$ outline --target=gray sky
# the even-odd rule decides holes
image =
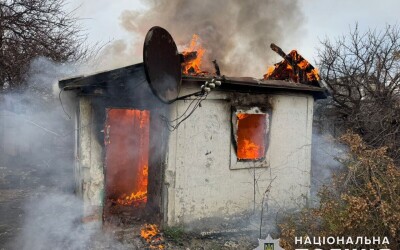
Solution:
[[[306,21],[302,24],[299,24],[300,36],[290,41],[281,48],[288,52],[292,49],[296,49],[306,58],[313,62],[316,57],[316,53],[315,48],[319,45],[319,40],[325,37],[334,38],[349,31],[349,27],[358,22],[360,29],[367,29],[368,27],[380,29],[387,24],[392,24],[399,23],[400,0],[383,0],[379,1],[365,0],[300,0]],[[140,11],[146,8],[144,1],[136,0],[70,0],[70,8],[74,8],[79,7],[76,14],[81,18],[83,18],[82,25],[89,36],[89,42],[93,43],[98,42],[104,43],[121,39],[128,42],[134,39],[140,39],[133,34],[130,34],[123,29],[120,24],[120,16],[123,10],[135,10]],[[278,61],[281,59],[277,56],[273,61]]]
[[[303,3],[303,10],[307,20],[305,26],[306,33],[301,43],[297,48],[304,57],[312,59],[317,56],[314,49],[318,44],[320,40],[326,37],[333,39],[349,31],[350,24],[352,27],[357,22],[361,30],[365,30],[369,28],[375,28],[379,29],[384,28],[386,24],[399,24],[400,17],[399,13],[400,7],[400,0],[383,0],[379,1],[375,0],[301,0]]]

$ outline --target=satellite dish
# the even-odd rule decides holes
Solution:
[[[170,103],[177,99],[180,90],[182,74],[181,69],[181,60],[175,43],[171,35],[163,28],[156,26],[149,30],[145,38],[143,53],[144,66],[147,80],[153,93],[162,101],[165,103]]]

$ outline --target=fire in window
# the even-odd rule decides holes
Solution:
[[[267,112],[262,112],[257,108],[246,110],[239,110],[234,113],[235,128],[234,130],[235,134],[236,146],[236,156],[239,161],[245,161],[252,160],[250,161],[260,160],[265,158],[267,145],[267,139],[268,123],[269,116]]]

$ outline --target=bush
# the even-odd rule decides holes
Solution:
[[[173,242],[181,245],[183,242],[186,236],[186,235],[183,228],[179,227],[168,227],[164,229],[163,232],[166,237],[167,238]]]
[[[392,158],[387,155],[387,148],[383,147],[376,149],[369,148],[357,134],[347,133],[340,140],[349,146],[349,159],[345,164],[344,169],[333,177],[332,183],[323,187],[318,194],[320,201],[318,206],[314,208],[307,208],[297,214],[288,215],[280,225],[281,233],[281,245],[284,249],[289,250],[301,247],[319,247],[314,245],[295,245],[295,237],[328,237],[344,237],[345,241],[349,236],[355,241],[356,237],[361,236],[369,238],[380,237],[382,243],[384,236],[389,239],[390,245],[349,245],[343,244],[329,245],[330,248],[348,248],[365,247],[369,249],[384,248],[396,249],[400,243],[400,171],[395,165]]]

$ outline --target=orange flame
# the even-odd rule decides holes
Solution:
[[[118,198],[116,202],[121,205],[129,206],[136,203],[146,203],[147,201],[147,195],[148,175],[148,167],[146,164],[143,168],[143,169],[141,177],[139,181],[139,191],[131,193],[130,195],[124,194],[119,198]]]
[[[261,158],[259,155],[260,146],[254,143],[249,140],[244,139],[241,144],[241,148],[240,146],[238,150],[238,155],[240,159],[256,159]]]
[[[275,64],[274,66],[270,66],[267,70],[267,72],[264,76],[265,80],[269,79],[282,80],[291,80],[295,82],[299,82],[299,79],[303,79],[303,81],[308,82],[319,81],[320,77],[316,68],[315,68],[295,50],[293,50],[288,54],[294,64],[302,71],[304,75],[299,75],[295,73],[292,66],[285,60]]]
[[[123,194],[120,198],[118,198],[116,202],[121,205],[128,206],[129,206],[135,203],[146,203],[147,201],[147,188],[149,172],[148,173],[149,169],[147,165],[146,164],[143,168],[141,179],[139,185],[139,190],[142,190],[140,191],[131,193],[130,195]]]
[[[160,234],[160,232],[156,224],[145,224],[141,229],[141,237],[146,240],[146,242],[150,244],[150,249],[164,249],[165,247],[163,244],[163,240]]]
[[[197,56],[195,58],[191,59],[188,61],[183,63],[183,73],[186,74],[197,74],[202,73],[201,68],[203,56],[205,52],[205,50],[199,42],[199,36],[196,34],[194,34],[191,41],[189,45],[182,53],[184,57],[189,55],[192,52],[197,52]]]
[[[113,109],[108,112],[109,125],[112,129],[109,132],[109,139],[112,143],[107,143],[107,170],[106,181],[108,196],[111,202],[125,206],[137,206],[147,203],[148,175],[149,141],[150,117],[150,112],[146,110]],[[134,149],[136,153],[131,153]],[[125,134],[127,130],[129,135]]]
[[[274,72],[277,67],[276,65],[272,65],[274,66],[269,66],[267,70],[267,72],[264,76],[264,78],[265,80],[270,78]]]
[[[238,159],[245,160],[255,160],[263,158],[265,154],[265,128],[266,114],[257,114],[237,113],[237,124],[238,128],[237,135],[237,155]]]
[[[315,68],[309,73],[307,73],[307,79],[310,81],[316,80],[317,81],[321,80],[320,75],[319,77],[319,72],[317,68]]]

